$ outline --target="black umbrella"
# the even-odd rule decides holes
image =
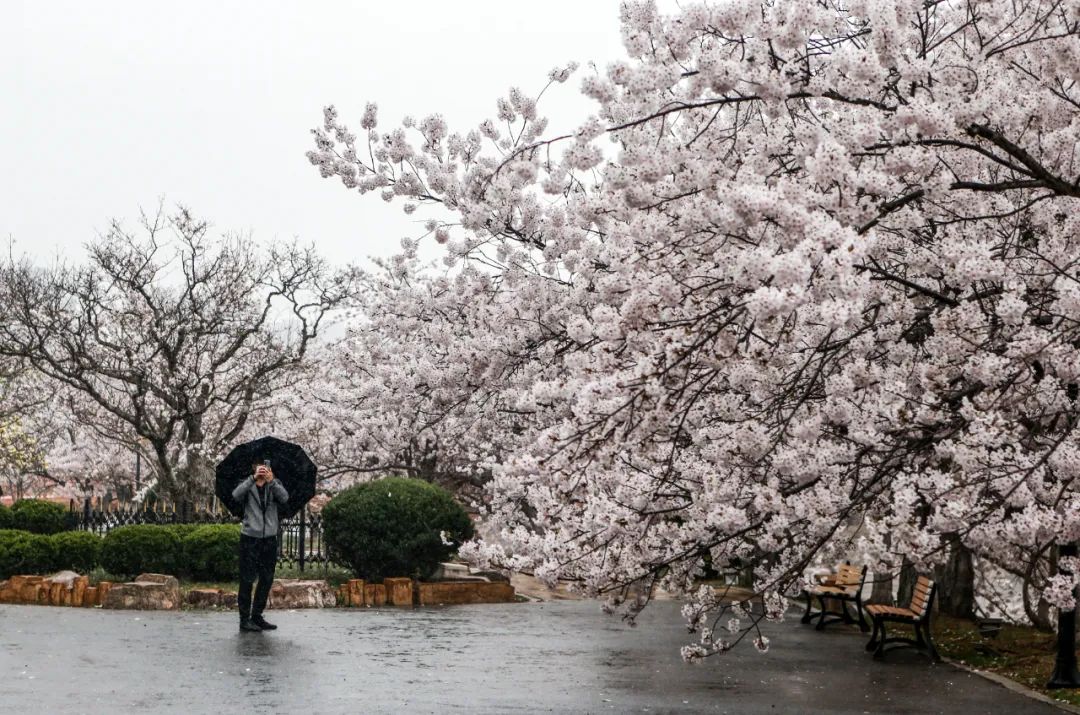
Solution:
[[[296,514],[315,494],[317,467],[300,446],[274,437],[266,436],[237,446],[217,465],[215,490],[218,497],[230,512],[237,517],[243,517],[244,505],[232,498],[232,491],[241,482],[253,474],[253,465],[269,460],[275,479],[281,481],[289,495],[288,504],[279,507],[279,519],[286,519]]]

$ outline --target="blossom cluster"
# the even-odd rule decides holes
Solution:
[[[581,88],[598,106],[572,135],[549,137],[535,99],[516,89],[497,102],[497,116],[464,134],[451,132],[438,115],[379,133],[369,108],[362,143],[328,107],[309,158],[325,176],[416,208],[440,205],[426,235],[445,246],[444,269],[423,272],[407,252],[387,265],[391,279],[373,285],[369,321],[354,344],[360,399],[444,442],[460,463],[488,470],[487,505],[498,534],[466,547],[475,560],[569,581],[632,618],[658,586],[691,599],[695,630],[701,610],[719,616],[726,607],[696,585],[706,568],[751,564],[763,617],[780,618],[807,565],[859,550],[875,564],[931,567],[954,538],[991,562],[1015,564],[1080,535],[1080,441],[1075,430],[1080,379],[1080,190],[1076,182],[1080,64],[1079,3],[1023,4],[853,0],[849,3],[733,1],[688,5],[667,16],[651,2],[622,2],[621,19],[627,57],[583,78]],[[707,638],[683,652],[690,659],[728,648],[709,625]],[[1070,607],[1072,580],[1061,576],[1043,594],[1057,606]]]

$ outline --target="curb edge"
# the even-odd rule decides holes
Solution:
[[[1028,687],[1014,680],[990,671],[978,669],[954,659],[942,656],[942,661],[963,671],[971,673],[1002,686],[1011,691],[1041,702],[1054,706],[1064,711],[1080,715],[1080,707],[1055,699]]]

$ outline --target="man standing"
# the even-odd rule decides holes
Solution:
[[[262,616],[273,580],[277,560],[278,506],[288,502],[288,493],[282,484],[275,479],[268,462],[253,465],[253,474],[238,485],[232,492],[233,498],[244,504],[244,513],[241,531],[239,560],[240,570],[240,584],[238,598],[241,631],[251,631],[274,630],[276,626],[266,621]],[[254,600],[252,600],[252,588],[257,578],[258,583],[254,590]]]

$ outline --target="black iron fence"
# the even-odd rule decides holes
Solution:
[[[237,519],[218,505],[175,504],[160,502],[152,504],[114,504],[106,506],[93,505],[89,499],[80,505],[73,500],[70,505],[69,521],[73,528],[103,535],[113,528],[135,524],[217,524],[238,523]],[[326,567],[331,564],[323,536],[321,517],[305,508],[299,514],[279,524],[279,563],[296,566],[302,573],[307,567]]]

